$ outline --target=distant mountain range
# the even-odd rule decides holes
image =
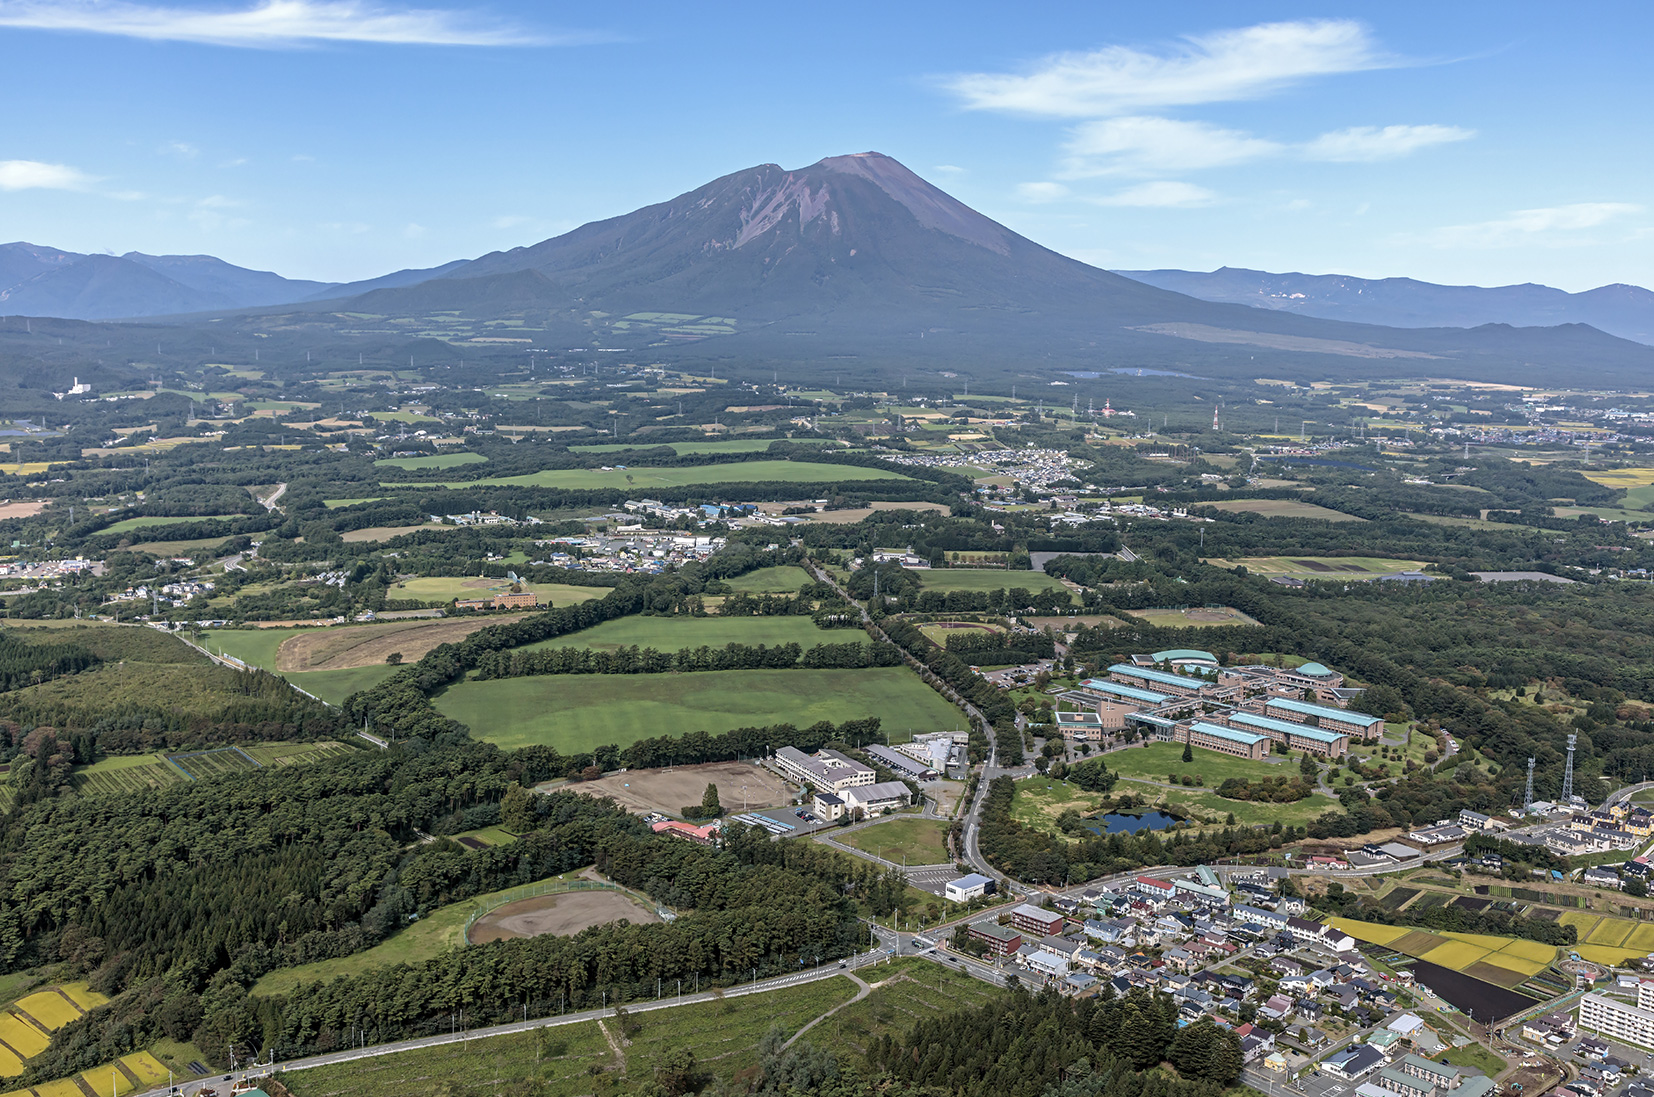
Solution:
[[[1472,327],[1493,323],[1537,327],[1581,322],[1626,339],[1654,345],[1654,292],[1634,285],[1613,284],[1575,293],[1530,283],[1497,287],[1439,285],[1407,278],[1365,279],[1342,275],[1306,275],[1224,267],[1208,273],[1172,269],[1115,271],[1141,282],[1210,301],[1247,305],[1323,318],[1398,327]]]
[[[0,245],[0,314],[101,320],[230,310],[296,302],[331,289],[333,284],[283,278],[277,274],[238,267],[211,256],[149,255],[132,251],[122,256],[76,253],[20,242]]]
[[[1061,256],[971,209],[885,155],[834,156],[795,170],[768,163],[736,172],[665,202],[584,226],[530,246],[342,285],[291,281],[205,257],[83,256],[22,244],[0,247],[0,313],[97,319],[165,316],[185,328],[212,314],[214,344],[265,328],[271,314],[304,314],[306,329],[341,346],[406,330],[374,319],[420,317],[433,347],[469,348],[475,357],[580,347],[669,358],[826,368],[886,385],[911,370],[937,377],[990,373],[1014,377],[1148,368],[1188,375],[1307,377],[1443,374],[1507,379],[1552,377],[1563,366],[1626,379],[1654,374],[1654,351],[1574,320],[1503,315],[1496,324],[1463,311],[1445,319],[1393,308],[1390,327],[1353,314],[1326,319],[1293,304],[1303,290],[1258,290],[1233,303],[1154,282],[1183,272],[1113,273]],[[1410,282],[1421,298],[1451,289]]]

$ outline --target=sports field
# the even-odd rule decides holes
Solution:
[[[434,699],[439,711],[470,726],[474,736],[508,749],[547,743],[564,753],[577,753],[604,744],[626,745],[644,738],[701,731],[717,734],[738,728],[788,723],[802,728],[823,720],[835,723],[877,715],[892,741],[906,741],[913,732],[953,730],[964,717],[903,667],[848,670],[747,670],[716,673],[609,675],[555,675],[461,682]]]
[[[415,486],[459,488],[498,486],[520,486],[571,489],[610,489],[628,491],[713,484],[770,482],[823,484],[869,481],[906,481],[912,478],[894,471],[880,468],[768,459],[730,464],[660,468],[652,467],[547,470],[525,475],[440,484],[423,484]]]
[[[813,581],[809,573],[800,566],[779,566],[762,568],[725,581],[733,591],[753,593],[792,593],[798,591],[800,587]]]
[[[746,762],[731,761],[657,769],[635,769],[590,781],[558,786],[563,790],[612,799],[623,808],[638,813],[653,811],[675,816],[680,814],[685,806],[699,803],[708,784],[718,787],[720,802],[728,812],[746,811],[752,808],[780,807],[792,804],[796,792],[788,783],[765,768]]]
[[[998,569],[967,569],[950,568],[917,571],[923,589],[945,591],[990,591],[1015,588],[1037,591],[1051,589],[1067,590],[1059,579],[1041,572]]]
[[[1304,579],[1357,580],[1373,579],[1380,576],[1420,570],[1426,566],[1425,562],[1387,558],[1341,556],[1274,556],[1230,559],[1210,559],[1205,562],[1221,567],[1231,568],[1243,564],[1250,573],[1270,577],[1280,576]]]
[[[487,462],[487,456],[467,451],[460,451],[415,457],[382,459],[374,461],[375,467],[400,468],[405,469],[448,468],[470,464]]]
[[[1252,513],[1267,517],[1310,518],[1338,522],[1360,522],[1366,519],[1297,499],[1236,499],[1205,504],[1217,509],[1232,513]]]
[[[469,934],[470,943],[480,944],[498,940],[546,935],[571,936],[585,929],[625,919],[635,924],[658,922],[661,917],[651,908],[639,903],[617,890],[591,890],[568,892],[519,900],[490,911],[474,923]]]
[[[1335,917],[1330,922],[1359,940],[1383,945],[1410,956],[1509,989],[1517,987],[1542,971],[1556,958],[1557,951],[1554,947],[1530,940],[1492,935],[1428,931]]]
[[[1126,610],[1127,614],[1156,627],[1169,628],[1178,628],[1229,625],[1256,625],[1260,622],[1232,607],[1216,606]]]
[[[636,615],[612,620],[591,628],[531,644],[517,650],[576,647],[610,650],[631,646],[673,651],[707,646],[717,648],[730,644],[774,646],[794,642],[805,648],[823,644],[866,642],[867,634],[860,629],[819,629],[810,617],[797,616],[743,617],[656,617]]]
[[[949,825],[946,821],[916,818],[882,822],[855,830],[839,839],[843,843],[895,864],[925,865],[946,863],[949,859],[946,836]]]

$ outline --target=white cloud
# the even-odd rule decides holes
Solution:
[[[1091,199],[1096,204],[1106,206],[1152,208],[1193,208],[1211,205],[1219,199],[1216,193],[1200,186],[1178,181],[1156,181],[1137,185],[1112,195]]]
[[[92,180],[82,172],[66,165],[27,160],[0,160],[0,190],[9,191],[32,189],[78,190],[83,188]]]
[[[1239,131],[1225,129],[1200,122],[1154,117],[1134,116],[1083,123],[1075,128],[1065,146],[1064,178],[1077,178],[1118,174],[1150,175],[1231,165],[1280,153],[1282,145]]]
[[[1467,140],[1475,135],[1474,131],[1455,126],[1439,125],[1391,125],[1383,127],[1363,126],[1334,131],[1322,135],[1304,146],[1303,153],[1308,159],[1337,162],[1370,162],[1404,157],[1420,149],[1442,144]]]
[[[208,196],[197,201],[196,206],[201,209],[218,209],[235,208],[241,206],[242,202],[217,194]]]
[[[937,173],[949,175],[954,175],[965,173],[967,169],[953,164],[942,164],[933,166],[931,170]]]
[[[1503,218],[1475,223],[1444,227],[1425,234],[1424,240],[1439,247],[1494,248],[1529,243],[1569,245],[1589,242],[1577,234],[1643,211],[1643,206],[1619,202],[1593,202],[1515,211]]]
[[[1383,54],[1360,23],[1349,20],[1309,20],[1265,24],[1185,38],[1175,49],[1159,52],[1121,46],[1052,55],[1021,74],[987,73],[962,74],[944,82],[971,109],[1053,117],[1094,117],[1161,107],[1254,99],[1312,77],[1390,67],[1399,63]]]
[[[182,159],[192,160],[199,156],[199,149],[191,144],[183,141],[171,141],[162,147],[162,152],[177,156]]]
[[[1069,194],[1069,189],[1060,183],[1050,182],[1026,182],[1018,184],[1016,190],[1017,196],[1022,200],[1035,203],[1043,203],[1055,201],[1065,197]]]
[[[416,239],[422,237],[428,231],[425,227],[417,223],[410,223],[405,225],[402,231],[402,235],[409,239]]]
[[[118,0],[0,0],[0,26],[105,34],[145,39],[260,48],[277,48],[322,42],[364,42],[410,45],[489,46],[565,45],[599,40],[591,35],[537,35],[500,21],[481,18],[464,11],[383,6],[366,0],[259,0],[251,6],[224,10],[161,6]]]

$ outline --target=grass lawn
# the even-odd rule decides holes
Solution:
[[[390,596],[428,601],[445,601],[451,599],[487,598],[510,587],[507,579],[444,576],[415,578],[396,584],[391,590]],[[553,583],[523,583],[521,588],[539,594],[542,607],[548,603],[557,607],[575,604],[608,595],[611,588],[578,586]]]
[[[282,673],[280,676],[324,701],[336,705],[341,704],[354,693],[370,689],[391,675],[397,668],[387,665],[345,669]]]
[[[383,459],[374,461],[376,467],[411,469],[448,468],[487,461],[486,456],[468,451],[460,451],[415,457]]]
[[[631,1014],[628,1020],[637,1027],[617,1053],[596,1020],[531,1032],[500,1036],[282,1074],[282,1081],[296,1097],[398,1097],[411,1093],[447,1092],[457,1097],[490,1097],[505,1090],[559,1097],[627,1092],[651,1077],[672,1051],[689,1047],[701,1067],[725,1082],[756,1064],[759,1043],[772,1028],[794,1034],[808,1022],[852,998],[858,989],[849,979],[840,977],[764,993]],[[618,1043],[622,1037],[614,1017],[601,1022]]]
[[[949,860],[945,837],[949,826],[945,821],[916,818],[905,818],[876,824],[842,836],[839,841],[894,863],[920,865],[945,863]]]
[[[570,647],[582,647],[610,650],[628,646],[651,647],[665,652],[704,646],[719,648],[731,643],[750,645],[796,643],[807,649],[820,644],[866,642],[866,633],[858,629],[821,630],[809,617],[793,616],[748,617],[654,617],[638,615],[618,618],[582,631],[528,645],[519,650]]]
[[[1144,746],[1136,746],[1104,754],[1107,768],[1126,777],[1144,777],[1165,782],[1170,774],[1204,775],[1207,788],[1216,788],[1226,778],[1237,777],[1255,780],[1277,776],[1298,776],[1297,761],[1262,762],[1239,758],[1196,747],[1193,751],[1193,762],[1182,763],[1183,744],[1154,742]]]
[[[803,567],[792,566],[762,568],[725,581],[732,591],[754,593],[795,593],[800,587],[814,581]]]
[[[277,672],[276,649],[297,631],[293,629],[257,629],[235,630],[207,630],[200,641],[209,651],[230,655],[281,676],[300,688],[332,704],[339,704],[353,693],[370,688],[394,672],[396,668],[386,665],[378,665],[347,669],[297,672]]]
[[[843,1009],[814,1028],[803,1039],[820,1047],[836,1050],[843,1058],[858,1058],[866,1053],[875,1037],[887,1033],[900,1038],[919,1020],[955,1010],[979,1006],[1003,992],[959,972],[953,966],[909,959],[863,970],[861,976],[875,988],[867,998]]]
[[[920,570],[917,574],[923,589],[943,591],[988,591],[1017,588],[1035,591],[1050,589],[1066,589],[1058,578],[1040,572],[998,569],[947,569]]]
[[[1480,1070],[1490,1078],[1496,1077],[1507,1066],[1506,1061],[1479,1044],[1473,1043],[1448,1050],[1436,1056],[1438,1060],[1445,1060],[1452,1065]]]
[[[635,467],[605,471],[597,469],[546,470],[524,475],[445,484],[425,484],[416,486],[462,488],[497,486],[518,486],[575,489],[611,489],[630,491],[712,484],[770,482],[824,484],[865,481],[910,480],[906,475],[886,469],[785,460],[760,460],[735,464],[661,468]]]
[[[761,439],[735,439],[720,441],[666,443],[678,456],[715,453],[742,453],[766,451],[776,439],[765,438]],[[568,447],[573,452],[602,454],[653,448],[646,440],[635,443],[619,444],[577,445]],[[795,440],[800,444],[812,444],[827,445],[832,443],[830,439],[811,438]]]
[[[715,673],[611,675],[555,675],[463,682],[448,688],[434,700],[440,712],[470,725],[475,736],[508,749],[544,742],[565,753],[578,753],[609,742],[623,746],[644,738],[701,731],[718,734],[737,728],[789,723],[803,728],[824,719],[835,723],[878,715],[891,741],[906,741],[913,732],[952,730],[964,717],[904,667],[850,670],[746,670]]]
[[[1012,817],[1026,826],[1054,833],[1056,819],[1064,811],[1072,807],[1084,814],[1097,808],[1102,798],[1100,794],[1088,792],[1069,782],[1034,776],[1017,782],[1011,808]]]
[[[148,517],[136,517],[123,520],[103,528],[99,533],[123,533],[144,527],[218,520],[233,520],[247,515],[232,515],[170,516]]]
[[[1113,793],[1117,796],[1128,793],[1146,798],[1152,802],[1163,801],[1167,806],[1201,818],[1215,819],[1221,824],[1229,814],[1234,814],[1237,824],[1245,826],[1268,825],[1278,821],[1284,825],[1306,825],[1325,811],[1338,809],[1338,801],[1319,792],[1304,800],[1289,804],[1280,804],[1231,800],[1219,796],[1209,788],[1170,788],[1124,778],[1116,786]],[[1213,783],[1208,776],[1208,787]]]
[[[471,913],[507,898],[522,885],[439,907],[374,947],[347,957],[284,968],[269,972],[254,985],[251,992],[256,995],[273,996],[288,993],[296,987],[318,981],[326,982],[343,975],[352,975],[400,963],[415,963],[427,960],[451,948],[462,947],[465,923]],[[561,877],[551,877],[537,883],[554,881]]]

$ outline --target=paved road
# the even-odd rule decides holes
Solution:
[[[259,501],[270,511],[273,512],[279,509],[277,506],[277,502],[286,491],[288,486],[286,483],[279,483],[269,497]]]

